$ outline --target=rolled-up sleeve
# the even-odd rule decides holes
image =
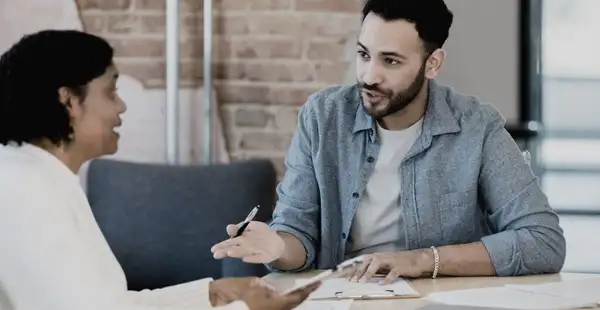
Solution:
[[[551,209],[546,195],[542,192],[538,179],[533,173],[529,164],[510,135],[504,128],[504,120],[497,114],[494,119],[486,128],[486,138],[483,148],[483,159],[480,177],[480,188],[494,234],[484,237],[482,241],[488,250],[497,275],[504,276],[556,273],[562,269],[566,255],[566,246],[558,215]]]
[[[311,112],[311,99],[300,109],[296,131],[292,139],[285,161],[286,172],[283,180],[277,187],[278,200],[270,226],[275,230],[287,233],[297,238],[303,245],[306,251],[306,262],[301,268],[288,271],[292,272],[301,271],[308,268],[314,263],[316,255],[316,245],[319,238],[319,227],[320,195],[312,159],[312,153],[311,149],[314,144],[313,137],[315,133],[311,127],[311,123],[314,116]],[[269,270],[281,272],[285,270],[275,269],[268,265]]]

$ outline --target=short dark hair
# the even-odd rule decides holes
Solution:
[[[56,145],[69,141],[73,130],[67,108],[60,102],[58,91],[61,87],[69,87],[75,95],[85,98],[87,84],[92,80],[104,74],[113,62],[113,49],[105,40],[97,36],[76,30],[43,30],[23,37],[0,57],[0,144],[15,142],[20,145],[24,142],[29,143],[45,139]]]
[[[414,24],[419,35],[424,45],[426,52],[430,53],[437,49],[442,47],[449,35],[449,30],[453,21],[453,14],[448,8],[443,0],[367,0],[363,8],[363,21],[368,14],[372,12],[386,21],[406,20]]]

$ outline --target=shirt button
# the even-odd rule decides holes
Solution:
[[[370,164],[371,163],[374,161],[374,158],[370,156],[367,158],[367,160]]]
[[[356,192],[355,191],[352,195],[352,197],[357,198],[359,197],[359,194]]]
[[[346,239],[346,233],[342,233],[342,239]]]

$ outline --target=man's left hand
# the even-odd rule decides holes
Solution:
[[[416,278],[432,271],[430,267],[433,265],[432,260],[432,255],[425,250],[417,250],[415,251],[406,251],[391,253],[377,253],[365,255],[363,263],[357,267],[354,273],[350,277],[350,281],[364,283],[370,280],[376,274],[387,274],[386,278],[380,284],[389,284],[394,282],[399,277],[403,277]]]

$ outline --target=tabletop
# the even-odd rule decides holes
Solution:
[[[537,284],[557,282],[590,278],[591,277],[600,277],[600,275],[596,275],[580,273],[561,273],[556,274],[528,276],[508,277],[445,277],[434,279],[419,279],[409,280],[410,285],[423,296],[436,292],[465,289],[501,286],[509,284]],[[411,298],[409,299],[367,300],[355,300],[352,306],[351,310],[375,309],[379,310],[400,309],[414,310],[432,303],[424,298]],[[281,289],[286,289],[292,287],[297,279],[304,279],[309,278],[319,273],[319,271],[310,271],[296,274],[284,273],[272,273],[264,277],[266,281]]]

